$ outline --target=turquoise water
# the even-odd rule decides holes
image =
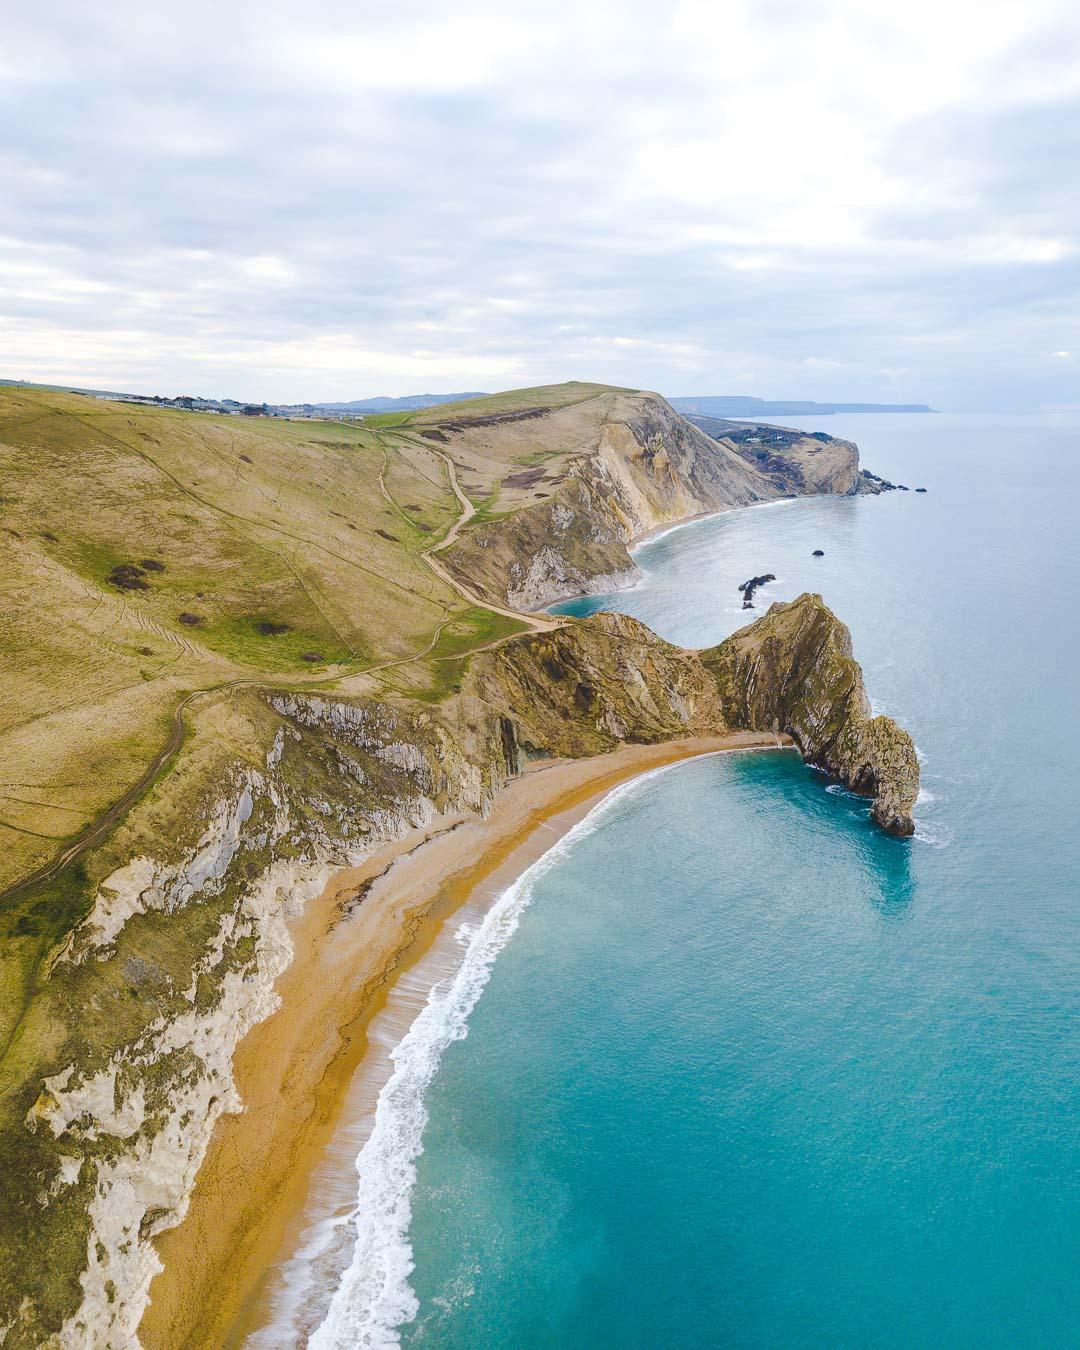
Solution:
[[[479,955],[467,988],[445,988],[438,1032],[382,1118],[384,1177],[396,1178],[396,1222],[383,1235],[394,1251],[379,1310],[341,1334],[343,1305],[361,1296],[346,1277],[320,1344],[384,1344],[395,1321],[405,1345],[440,1347],[1063,1346],[1080,1344],[1080,837],[1077,804],[1080,551],[1073,509],[1080,482],[1080,420],[878,416],[821,419],[821,428],[859,440],[868,467],[929,493],[805,501],[738,513],[675,530],[638,553],[645,580],[635,590],[574,608],[623,608],[682,644],[714,643],[744,622],[736,584],[754,573],[776,572],[758,604],[817,589],[849,624],[874,702],[911,728],[924,763],[917,838],[898,842],[871,828],[865,807],[785,752],[714,757],[666,769],[621,789],[505,897],[491,933],[462,935]]]

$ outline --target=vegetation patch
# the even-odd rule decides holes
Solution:
[[[345,665],[355,664],[365,656],[362,651],[350,648],[325,624],[300,623],[259,614],[248,614],[235,617],[206,618],[199,626],[200,641],[241,664],[275,673],[301,668],[306,663],[305,652],[319,652],[327,663]]]
[[[146,577],[146,571],[142,566],[132,563],[123,563],[115,566],[107,575],[106,580],[112,585],[122,590],[134,590],[145,591],[150,589],[150,584]]]
[[[526,624],[484,608],[474,607],[457,616],[443,628],[438,643],[428,658],[433,661],[443,661],[459,658],[471,650],[519,633],[526,631]]]

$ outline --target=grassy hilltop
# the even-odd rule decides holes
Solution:
[[[427,556],[466,514],[457,491],[468,495],[475,524],[497,518],[546,496],[543,479],[560,476],[578,453],[592,448],[621,391],[573,382],[350,422],[316,422],[206,415],[21,386],[0,386],[0,586],[7,598],[0,623],[0,912],[0,1047],[36,962],[77,918],[94,879],[73,865],[47,885],[4,894],[96,825],[103,839],[149,791],[148,830],[167,840],[201,807],[200,785],[213,782],[216,765],[258,741],[242,690],[270,684],[437,699],[458,685],[468,653],[522,628],[519,621],[476,600]]]
[[[120,794],[167,738],[173,710],[184,693],[246,680],[337,680],[394,661],[406,663],[488,641],[510,627],[509,620],[473,608],[426,564],[422,556],[461,514],[438,443],[416,433],[430,414],[395,414],[359,425],[206,416],[17,388],[0,390],[0,506],[3,531],[0,582],[7,597],[0,640],[0,833],[4,840],[0,885],[8,884],[50,854]],[[467,487],[481,508],[493,501],[501,481],[521,466],[497,455],[471,470]],[[469,403],[470,417],[514,408],[515,395]],[[408,672],[421,692],[433,672]],[[549,406],[559,391],[542,391]]]

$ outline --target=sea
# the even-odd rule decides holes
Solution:
[[[251,1346],[642,1350],[676,1347],[1051,1347],[1080,1345],[1080,536],[1080,415],[836,415],[796,423],[858,441],[864,466],[911,489],[875,497],[802,499],[720,515],[673,528],[636,550],[642,580],[632,589],[559,606],[567,614],[620,609],[680,645],[712,645],[748,622],[738,583],[771,571],[754,613],[806,591],[818,592],[849,626],[875,710],[894,715],[915,737],[923,775],[915,838],[897,841],[870,824],[867,805],[786,750],[717,755],[662,768],[618,788],[517,880],[459,917],[441,964],[384,1050],[389,1078],[373,1103],[360,1101],[313,1184],[303,1239],[272,1275],[271,1311]]]

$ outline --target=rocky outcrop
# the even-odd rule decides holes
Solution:
[[[861,469],[862,482],[861,491],[870,495],[879,495],[883,493],[899,490],[908,490],[866,469]]]
[[[786,732],[791,735],[806,760],[833,775],[854,792],[873,798],[872,819],[893,835],[908,836],[915,831],[911,812],[920,787],[918,763],[912,738],[888,716],[872,716],[860,669],[853,657],[850,632],[824,604],[819,595],[804,594],[790,603],[775,603],[760,620],[738,632],[718,647],[701,653],[703,662],[716,678],[722,715],[734,726]]]
[[[740,584],[738,590],[743,596],[742,609],[747,610],[754,609],[754,597],[758,588],[777,579],[772,572],[755,576]]]

